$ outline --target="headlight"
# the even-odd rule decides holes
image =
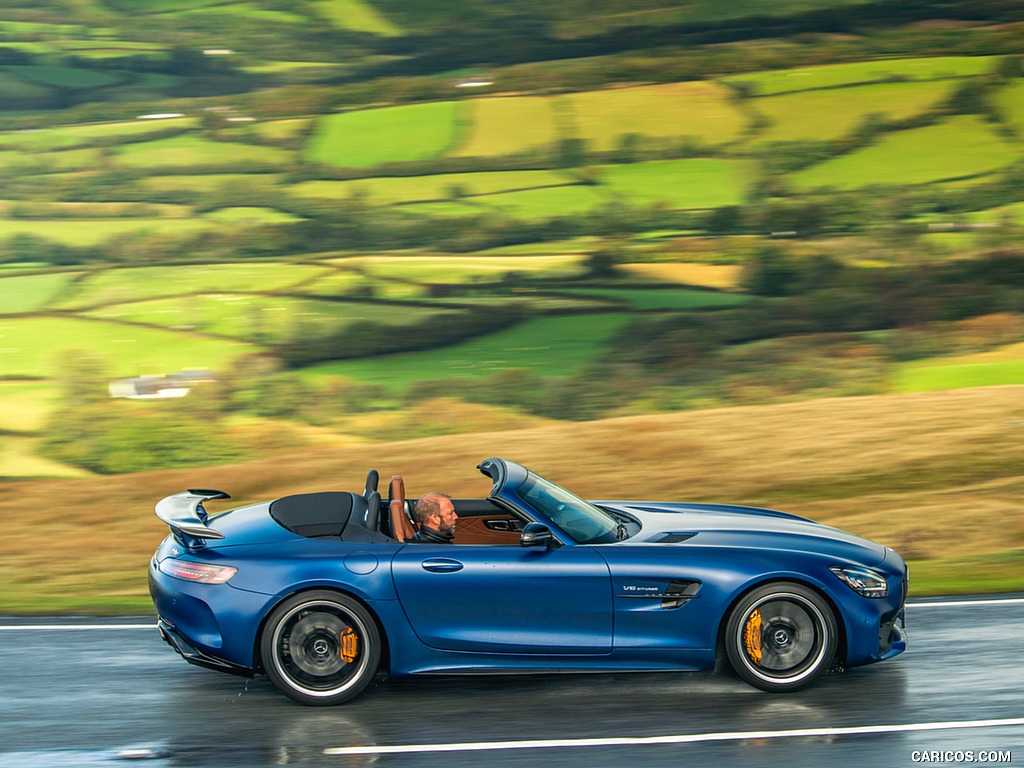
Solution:
[[[182,561],[170,559],[165,559],[159,565],[159,570],[167,575],[195,583],[214,584],[223,584],[230,580],[237,572],[236,568],[229,566],[220,566]]]
[[[853,590],[862,596],[869,598],[883,598],[887,596],[888,590],[888,585],[883,574],[868,568],[860,567],[852,567],[830,566],[829,570]]]

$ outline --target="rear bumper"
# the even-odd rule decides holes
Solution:
[[[224,661],[203,653],[196,648],[169,622],[160,616],[158,620],[158,628],[162,639],[166,642],[186,661],[197,666],[222,672],[248,677],[253,677],[254,673],[252,669]]]
[[[195,584],[160,572],[158,560],[155,556],[149,568],[149,587],[159,621],[161,635],[186,661],[206,668],[234,672],[251,676],[256,668],[256,629],[270,599],[267,595],[235,589],[227,584]]]

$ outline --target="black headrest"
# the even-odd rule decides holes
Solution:
[[[378,530],[381,522],[381,495],[376,491],[372,491],[367,498],[367,507],[365,521],[366,528],[372,531]]]
[[[378,470],[372,469],[368,473],[363,494],[364,498],[369,499],[371,493],[378,491],[379,477]]]

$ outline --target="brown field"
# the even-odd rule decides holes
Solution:
[[[1024,484],[1024,386],[842,399],[625,418],[506,431],[311,450],[246,464],[115,477],[8,483],[0,503],[5,535],[0,539],[0,612],[23,613],[66,611],[101,613],[151,610],[146,595],[147,559],[167,531],[151,512],[158,498],[191,487],[223,488],[238,504],[297,492],[362,487],[367,468],[376,467],[384,478],[401,472],[411,496],[437,488],[461,497],[486,494],[487,482],[473,467],[492,454],[519,461],[589,497],[709,500],[771,506],[806,515],[893,546],[915,563],[912,594],[995,591],[1023,588],[1024,516],[1020,514]]]
[[[646,262],[642,263],[629,263],[620,265],[622,269],[637,276],[655,280],[684,285],[711,288],[721,290],[732,290],[737,288],[742,270],[740,265],[679,262]]]

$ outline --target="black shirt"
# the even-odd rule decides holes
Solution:
[[[427,526],[421,526],[417,533],[407,541],[410,543],[429,543],[452,544],[454,539],[454,533],[443,533]]]

